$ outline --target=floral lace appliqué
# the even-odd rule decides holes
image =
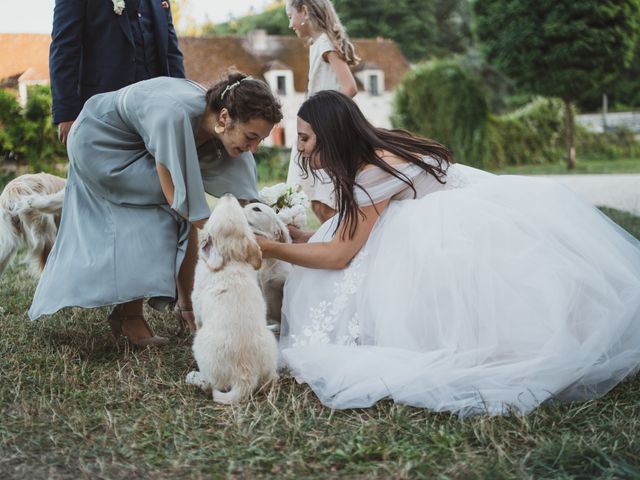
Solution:
[[[332,339],[331,335],[336,328],[336,324],[349,304],[350,297],[356,294],[366,275],[363,269],[363,262],[367,255],[367,251],[361,251],[352,261],[349,267],[344,270],[341,280],[334,283],[334,298],[332,302],[324,300],[309,309],[308,320],[308,325],[302,329],[301,335],[291,334],[292,346],[297,347],[312,345],[335,343],[335,344],[357,346],[360,336],[360,324],[357,312],[351,318],[347,326],[347,334]]]

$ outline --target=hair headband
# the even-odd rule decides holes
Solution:
[[[234,83],[227,86],[223,91],[220,97],[222,101],[227,92],[232,90],[238,86],[242,81],[248,80],[252,80],[254,78],[253,77],[249,75],[239,80]]]

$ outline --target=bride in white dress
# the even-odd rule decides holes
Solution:
[[[395,402],[463,415],[476,414],[528,413],[547,399],[580,400],[601,396],[640,367],[640,242],[566,188],[550,181],[514,176],[497,176],[452,162],[448,150],[437,143],[408,134],[377,129],[368,123],[351,98],[326,90],[306,100],[298,114],[298,148],[303,166],[313,174],[313,169],[323,167],[334,182],[340,213],[322,226],[306,243],[282,244],[259,238],[264,255],[296,264],[285,286],[281,348],[282,361],[297,379],[308,384],[324,404],[334,408],[367,407],[386,397]]]

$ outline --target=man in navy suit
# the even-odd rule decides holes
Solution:
[[[78,115],[87,99],[96,94],[116,90],[130,84],[158,76],[185,77],[183,61],[171,16],[169,0],[56,0],[55,4],[50,55],[50,71],[53,123],[58,125],[59,138],[65,144],[72,124]]]

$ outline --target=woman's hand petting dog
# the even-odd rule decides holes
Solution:
[[[310,238],[312,237],[315,232],[306,231],[299,228],[293,225],[288,225],[288,230],[292,240],[292,243],[307,243]]]

